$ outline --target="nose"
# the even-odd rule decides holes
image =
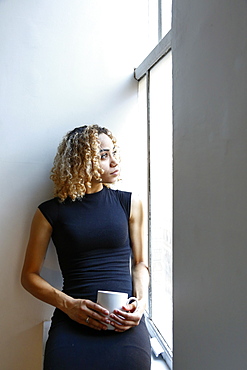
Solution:
[[[118,161],[116,157],[112,156],[111,157],[111,161],[110,166],[112,167],[116,167],[118,165]]]

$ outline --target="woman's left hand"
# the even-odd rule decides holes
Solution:
[[[115,327],[115,331],[119,332],[123,332],[133,327],[138,326],[142,317],[144,310],[139,306],[138,310],[136,310],[136,308],[135,304],[129,304],[127,305],[122,307],[122,311],[117,309],[115,310],[109,315],[111,320],[110,324]]]

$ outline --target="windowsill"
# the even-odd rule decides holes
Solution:
[[[151,359],[151,370],[169,370],[169,369],[165,362],[161,356],[155,357],[154,354],[152,354]]]

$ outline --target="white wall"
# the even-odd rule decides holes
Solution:
[[[246,230],[247,208],[247,173],[246,169],[247,149],[247,101],[247,2],[243,0],[236,1],[216,0],[174,0],[173,39],[174,83],[174,370],[219,370],[246,369],[247,360],[246,341],[247,296],[246,292],[247,272],[247,235]]]
[[[52,196],[52,184],[49,179],[49,173],[58,143],[66,132],[79,125],[91,123],[97,123],[108,126],[121,140],[123,160],[123,172],[129,174],[126,184],[128,188],[132,184],[138,189],[144,176],[132,166],[143,160],[143,152],[135,150],[135,163],[131,149],[136,143],[141,123],[137,119],[137,85],[133,78],[133,69],[138,65],[145,46],[139,45],[146,31],[144,28],[146,11],[142,14],[140,5],[147,4],[140,0],[113,1],[49,0],[2,0],[0,4],[0,107],[1,111],[0,124],[1,139],[0,154],[1,178],[1,200],[0,213],[1,221],[0,274],[1,308],[0,329],[1,333],[0,346],[1,370],[29,370],[40,369],[42,352],[42,321],[50,317],[51,308],[32,297],[21,286],[19,280],[32,216],[38,204]],[[45,263],[44,274],[56,285],[60,280],[51,250]]]

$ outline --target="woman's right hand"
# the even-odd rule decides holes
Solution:
[[[109,315],[109,311],[104,308],[98,304],[95,303],[89,300],[83,299],[74,299],[72,298],[63,311],[73,320],[79,323],[87,326],[97,330],[107,330],[107,324],[111,323],[109,319],[102,315]],[[105,324],[101,323],[104,322]]]

